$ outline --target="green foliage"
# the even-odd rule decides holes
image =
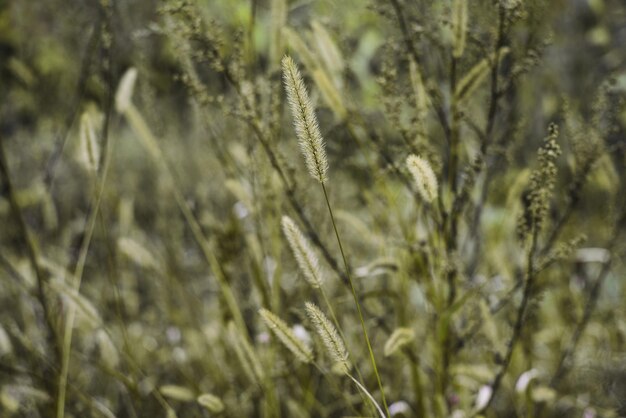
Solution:
[[[626,338],[624,231],[626,224],[626,9],[622,1],[456,0],[438,1],[138,0],[0,1],[0,413],[8,417],[218,416],[227,417],[409,416],[413,417],[586,416],[625,416]]]

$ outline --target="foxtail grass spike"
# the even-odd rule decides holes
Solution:
[[[307,167],[311,176],[324,184],[327,180],[328,163],[324,146],[323,140],[315,113],[307,91],[301,75],[295,63],[289,56],[285,56],[282,61],[283,77],[288,98],[289,105],[294,119],[294,125],[301,150],[305,158]]]
[[[409,155],[406,161],[407,166],[415,181],[419,193],[426,202],[431,203],[438,197],[438,184],[436,176],[429,162],[423,158],[415,155]]]
[[[307,314],[321,338],[327,350],[336,364],[340,365],[341,371],[345,373],[349,373],[351,366],[347,349],[336,328],[320,309],[314,304],[310,302],[306,302],[305,306]]]
[[[260,308],[259,313],[263,320],[270,329],[278,338],[286,348],[290,350],[296,357],[296,358],[304,363],[310,363],[313,359],[313,354],[311,349],[305,345],[305,343],[297,337],[291,329],[284,321],[274,314],[266,309]]]
[[[311,246],[293,220],[287,216],[283,216],[282,221],[282,228],[299,267],[308,282],[315,288],[319,288],[323,282],[318,259]]]

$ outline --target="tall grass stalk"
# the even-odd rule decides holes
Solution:
[[[110,166],[113,145],[114,141],[103,141],[106,145],[102,151],[103,166],[100,172],[94,171],[89,171],[95,175],[94,180],[96,184],[96,188],[87,221],[86,226],[85,234],[82,240],[77,263],[71,277],[72,282],[68,284],[73,290],[79,293],[85,266],[97,220],[99,215],[99,211]],[[65,401],[67,389],[67,382],[70,362],[74,323],[76,318],[77,305],[74,303],[69,304],[63,332],[61,367],[59,374],[58,392],[57,397],[57,418],[63,418],[65,414]],[[104,126],[105,135],[109,127]]]
[[[305,159],[310,175],[320,183],[333,227],[342,258],[345,271],[357,310],[363,334],[368,350],[373,369],[381,394],[385,411],[390,416],[382,383],[371,344],[367,331],[361,307],[353,281],[341,239],[336,224],[326,187],[328,167],[328,162],[321,133],[314,109],[307,92],[304,82],[296,65],[290,57],[286,56],[283,60],[283,75],[286,89],[294,121],[294,125],[301,149]]]
[[[366,327],[361,307],[354,284],[342,243],[336,224],[326,188],[324,183],[320,183],[322,188],[325,200],[329,213],[342,258],[344,266],[349,282],[352,294],[357,310],[362,330],[369,354],[370,359],[377,382],[380,390],[384,408],[388,416],[391,416],[388,407],[382,382]]]

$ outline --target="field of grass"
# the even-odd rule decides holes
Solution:
[[[268,417],[626,417],[626,6],[622,0],[132,0],[0,0],[0,417]]]

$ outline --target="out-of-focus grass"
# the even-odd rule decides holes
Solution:
[[[0,3],[0,144],[5,156],[0,187],[0,416],[232,416],[373,416],[385,408],[356,308],[357,299],[392,416],[624,416],[626,322],[623,277],[625,86],[626,9],[618,0],[469,2],[465,49],[457,61],[450,58],[455,44],[453,2],[223,1],[97,2],[56,1]],[[308,175],[286,103],[279,63],[289,53],[301,68],[320,125],[329,161],[328,196],[338,233],[336,237],[321,188]],[[309,285],[280,226],[284,214],[293,219],[318,260],[324,280],[321,291]],[[258,315],[260,307],[273,312],[314,352],[311,364],[302,364],[271,332]],[[411,153],[430,161],[438,181],[437,200],[425,202],[405,162]],[[102,157],[95,172],[86,169],[80,136],[82,115],[89,113]],[[135,116],[115,111],[114,98],[121,76],[132,66],[139,72],[132,96]],[[552,167],[536,155],[551,122],[559,125],[558,145],[562,151]],[[461,101],[454,90],[481,60],[497,53],[504,58],[489,61],[475,90]],[[328,334],[346,343],[351,378],[336,364]],[[307,317],[306,302],[314,302],[328,318],[326,335]],[[145,120],[160,155],[154,159],[136,119]],[[62,339],[71,310],[77,312],[70,345]],[[79,290],[74,289],[82,247],[86,257]],[[348,271],[344,268],[337,238],[345,250]],[[64,356],[70,359],[66,378],[61,366]],[[554,179],[552,191],[541,187]],[[66,380],[66,395],[58,388]]]

